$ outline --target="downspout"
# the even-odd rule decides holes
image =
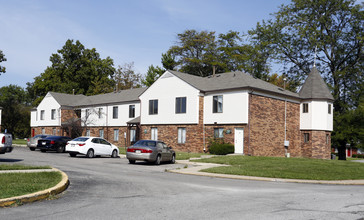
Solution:
[[[107,136],[107,140],[109,140],[108,137],[108,105],[106,105],[106,124]]]
[[[249,94],[248,112],[248,156],[250,156],[251,155],[250,150],[250,134],[251,128],[250,130],[251,119],[250,121],[251,115],[250,107],[251,103],[251,98],[253,94],[253,88]]]

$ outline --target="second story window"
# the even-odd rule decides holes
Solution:
[[[53,109],[51,111],[51,120],[55,120],[56,118],[56,111],[57,110]]]
[[[213,113],[222,113],[223,111],[223,96],[221,95],[217,96],[213,96]]]
[[[85,113],[86,116],[84,117],[88,118],[90,115],[90,109],[86,109],[85,112]]]
[[[149,115],[153,115],[158,114],[158,100],[149,100]]]
[[[328,114],[331,114],[331,104],[328,104]]]
[[[118,108],[119,107],[115,106],[113,108],[113,119],[117,119],[118,117]]]
[[[135,116],[135,105],[129,105],[129,118],[134,118]]]
[[[98,118],[101,119],[102,117],[103,111],[102,113],[103,109],[104,108],[98,108]]]
[[[177,97],[176,100],[176,106],[175,113],[186,113],[186,97]]]
[[[308,111],[308,103],[303,103],[303,113],[308,113],[309,109]]]
[[[45,112],[46,111],[42,110],[40,112],[40,120],[44,120],[44,116]]]

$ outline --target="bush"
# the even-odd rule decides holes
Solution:
[[[352,158],[364,158],[364,155],[362,154],[354,154],[353,153]]]
[[[210,145],[209,150],[210,154],[221,155],[225,155],[229,154],[234,153],[234,146],[233,144],[225,143],[212,143],[214,144]]]

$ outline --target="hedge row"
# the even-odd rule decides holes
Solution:
[[[210,154],[221,155],[225,155],[234,153],[234,146],[233,144],[223,143],[213,143],[209,148],[209,150]]]

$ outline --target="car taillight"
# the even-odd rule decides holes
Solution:
[[[29,138],[28,137],[27,142],[29,142]]]
[[[55,141],[51,140],[53,141],[50,141],[50,144],[55,144]]]
[[[2,141],[2,142],[0,143],[5,144],[5,136],[3,136]]]
[[[149,149],[148,150],[144,149],[142,149],[141,152],[144,153],[152,153],[153,151]]]
[[[129,149],[128,147],[127,152],[134,152],[136,150],[132,149]]]
[[[154,152],[150,149],[129,149],[128,147],[127,152],[133,152],[140,151],[140,153],[150,153]]]
[[[80,146],[84,146],[86,144],[77,144]]]

